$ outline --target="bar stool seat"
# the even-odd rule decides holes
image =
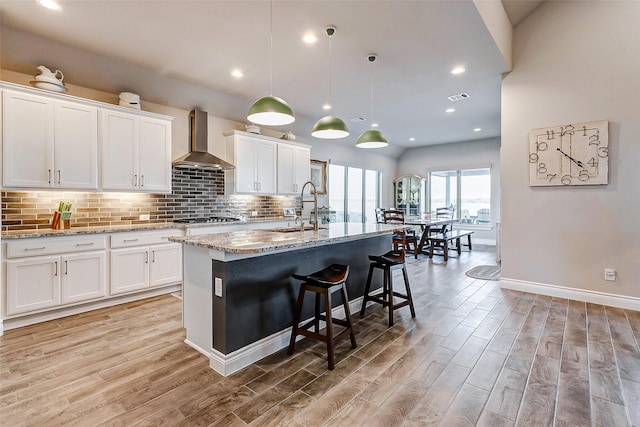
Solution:
[[[349,271],[349,265],[333,264],[326,268],[308,275],[292,274],[293,278],[303,281],[299,292],[288,351],[289,356],[293,354],[295,348],[296,336],[301,335],[326,343],[328,356],[328,369],[333,370],[335,365],[334,360],[334,351],[336,343],[345,338],[349,334],[352,349],[357,346],[349,308],[349,301],[346,288],[346,281]],[[315,310],[314,317],[304,325],[300,325],[305,292],[315,292]],[[331,312],[332,307],[331,300],[331,293],[340,289],[343,307],[346,315],[346,319],[333,319]],[[321,320],[326,321],[326,334],[321,334],[318,329]],[[324,296],[324,302],[325,314],[320,314],[321,296]],[[345,329],[334,335],[333,325],[341,326]],[[308,330],[314,325],[314,331]]]
[[[405,306],[409,306],[412,318],[415,318],[415,312],[405,262],[405,250],[399,251],[390,251],[382,255],[368,255],[371,261],[367,281],[365,287],[363,300],[360,315],[364,316],[367,302],[372,301],[380,304],[388,308],[389,327],[394,325],[394,311]],[[406,294],[402,294],[393,290],[392,270],[402,269],[406,292]],[[371,286],[373,275],[375,269],[380,269],[383,273],[383,282],[382,291],[376,294],[370,295]],[[395,303],[394,297],[402,299],[402,301]]]

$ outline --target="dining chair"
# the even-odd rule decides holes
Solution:
[[[490,213],[490,209],[486,208],[483,208],[478,210],[478,212],[476,222],[479,223],[490,223],[491,219]]]
[[[395,251],[399,251],[401,249],[405,251],[410,251],[412,246],[412,250],[416,259],[418,258],[418,237],[413,229],[406,230],[403,228],[400,230],[396,230],[392,238],[393,247]],[[404,213],[400,210],[389,209],[384,211],[384,222],[388,224],[405,224]]]
[[[454,210],[452,206],[448,207],[436,208],[436,219],[453,219],[453,216]]]

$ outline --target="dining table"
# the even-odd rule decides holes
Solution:
[[[453,219],[429,219],[429,220],[417,217],[412,218],[408,216],[405,220],[405,225],[420,226],[421,232],[421,236],[418,245],[418,251],[423,253],[428,253],[430,244],[429,240],[429,236],[432,231],[436,231],[439,233],[444,233],[451,230],[454,224],[460,222],[460,219],[455,218]],[[426,247],[426,252],[425,251],[425,245]]]

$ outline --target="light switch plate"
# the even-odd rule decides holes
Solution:
[[[215,277],[214,282],[214,292],[215,296],[220,297],[222,297],[222,279],[218,277]]]

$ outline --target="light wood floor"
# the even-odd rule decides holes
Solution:
[[[409,272],[418,317],[411,319],[408,308],[399,310],[394,328],[387,328],[385,310],[373,306],[357,324],[357,349],[351,350],[348,340],[338,347],[336,369],[328,372],[323,346],[303,341],[292,358],[281,351],[225,379],[208,368],[207,359],[183,343],[180,300],[168,295],[9,331],[0,340],[0,426],[34,425],[125,426],[193,425],[254,426],[290,425],[369,426],[511,426],[615,426],[640,425],[640,313],[631,311],[499,289],[498,282],[469,279],[463,272],[478,264],[494,264],[493,248],[478,246],[443,265],[442,259],[409,261]]]

